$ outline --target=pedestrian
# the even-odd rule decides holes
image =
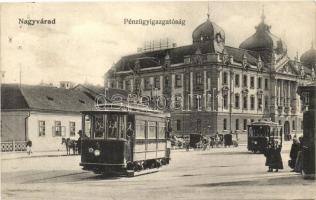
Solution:
[[[303,156],[303,137],[299,137],[299,149],[296,160],[295,165],[294,171],[298,173],[302,173]]]
[[[30,140],[28,140],[26,144],[27,152],[28,155],[31,155],[32,151],[32,141]]]
[[[293,137],[293,141],[290,152],[290,157],[289,164],[288,162],[289,167],[293,169],[292,172],[296,171],[294,170],[296,161],[297,160],[297,156],[300,149],[300,144],[298,139],[294,138]]]
[[[237,143],[239,139],[238,136],[238,132],[239,131],[235,130],[235,135]]]
[[[134,134],[134,130],[132,128],[132,123],[130,122],[129,121],[128,126],[126,133],[128,139],[132,139],[132,138]]]
[[[272,144],[270,140],[267,146],[264,151],[264,155],[266,158],[265,166],[268,166],[268,171],[266,172],[272,172],[273,170],[271,166],[272,164],[270,163],[272,163],[271,159],[272,151]]]
[[[282,146],[278,145],[278,141],[271,141],[267,148],[265,153],[266,159],[266,166],[270,167],[269,168],[268,172],[272,172],[275,168],[275,172],[278,172],[279,169],[283,169],[283,163],[281,155],[281,147]]]

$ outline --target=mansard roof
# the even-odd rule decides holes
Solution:
[[[164,64],[166,55],[169,55],[171,64],[184,63],[184,56],[194,55],[197,51],[199,49],[202,55],[213,51],[210,48],[209,42],[205,42],[198,45],[194,44],[175,48],[165,49],[148,52],[134,54],[122,57],[114,66],[115,71],[125,71],[134,69],[136,60],[138,60],[141,69],[160,66]],[[252,55],[248,50],[226,46],[225,45],[225,49],[228,54],[232,56],[235,62],[242,63],[243,56],[246,55],[248,62],[253,65],[257,65],[259,55]]]

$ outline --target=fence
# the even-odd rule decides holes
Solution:
[[[17,152],[26,151],[26,141],[14,141],[10,142],[1,142],[1,152]]]

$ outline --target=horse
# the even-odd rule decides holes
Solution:
[[[78,149],[77,142],[76,140],[72,140],[69,138],[65,139],[67,138],[62,138],[62,143],[60,144],[65,144],[67,153],[67,155],[70,155],[70,151],[72,148],[73,152],[73,156],[74,155],[78,153]]]

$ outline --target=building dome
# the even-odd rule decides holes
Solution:
[[[315,69],[316,63],[316,48],[315,50],[312,44],[312,48],[304,53],[302,55],[300,58],[301,63],[305,66],[311,69],[313,66]]]
[[[210,21],[209,18],[205,22],[201,24],[194,30],[192,34],[193,44],[198,44],[206,42],[210,42],[214,44],[214,50],[217,51],[222,51],[224,46],[225,40],[225,34],[223,29],[213,22]]]
[[[276,54],[284,54],[288,51],[286,45],[281,39],[274,35],[270,32],[271,26],[268,26],[264,21],[265,16],[263,14],[261,23],[257,26],[256,27],[256,33],[251,36],[241,43],[239,47],[243,49],[245,49],[253,51],[275,51]]]

